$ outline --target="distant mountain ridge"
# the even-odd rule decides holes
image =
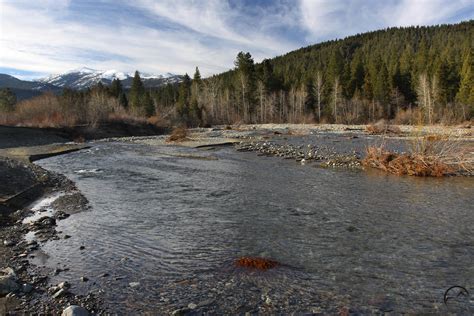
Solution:
[[[88,88],[100,82],[109,86],[114,79],[118,79],[122,81],[122,85],[126,88],[130,88],[134,74],[125,73],[114,70],[97,70],[85,67],[73,70],[60,74],[51,75],[45,78],[37,80],[39,82],[52,85],[63,88],[65,87],[79,90]],[[157,75],[144,73],[139,73],[145,86],[149,88],[158,87],[170,83],[175,83],[180,82],[182,76],[169,73]]]
[[[16,94],[18,99],[26,99],[40,94],[47,91],[55,93],[60,93],[63,88],[68,88],[78,90],[86,89],[95,85],[100,82],[105,85],[110,85],[114,79],[120,79],[124,88],[129,89],[132,83],[133,75],[115,70],[110,70],[102,71],[84,67],[82,68],[73,70],[60,74],[56,74],[43,78],[35,80],[22,80],[7,74],[0,74],[0,88],[10,88]],[[145,73],[139,73],[146,88],[156,88],[168,84],[179,83],[183,76],[169,73],[157,75]]]
[[[43,92],[50,91],[54,93],[58,93],[62,90],[61,88],[48,83],[46,83],[35,81],[31,81],[21,80],[17,78],[10,75],[4,74],[0,74],[0,88],[10,88],[15,94],[18,100],[26,99],[42,94]]]

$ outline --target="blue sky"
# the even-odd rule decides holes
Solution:
[[[251,52],[256,61],[282,54],[295,49],[322,41],[392,26],[429,25],[444,23],[453,23],[474,18],[474,2],[470,0],[318,0],[228,0],[134,0],[0,0],[0,72],[11,74],[24,79],[38,78],[51,73],[59,73],[84,66],[102,70],[115,69],[119,71],[132,72],[137,69],[149,73],[192,73],[197,65],[205,76],[232,68],[235,56],[241,50]]]

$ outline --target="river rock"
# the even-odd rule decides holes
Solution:
[[[36,226],[52,226],[56,225],[56,220],[53,218],[48,216],[44,216],[37,220],[35,223]]]
[[[15,245],[15,243],[13,241],[9,240],[4,240],[3,243],[6,247],[11,247]]]
[[[55,215],[57,219],[62,220],[68,218],[70,215],[62,211],[57,211]]]
[[[61,288],[63,289],[60,289],[51,296],[54,298],[58,298],[63,296],[68,293],[67,292],[67,290],[65,288]]]
[[[66,281],[60,283],[56,286],[61,289],[66,289],[70,288],[70,284]]]
[[[196,309],[197,308],[197,304],[193,303],[189,303],[188,306],[189,309]]]
[[[26,283],[22,285],[22,291],[25,293],[29,293],[33,290],[33,286],[29,284]]]
[[[0,295],[5,295],[11,292],[13,292],[19,290],[20,286],[17,282],[17,277],[13,269],[9,267],[5,268],[0,271]]]
[[[80,306],[74,305],[72,305],[63,310],[61,316],[88,316],[90,315],[88,311],[84,308]]]
[[[182,308],[180,309],[175,310],[170,314],[173,316],[180,316],[185,315],[190,312],[190,309],[188,308]]]

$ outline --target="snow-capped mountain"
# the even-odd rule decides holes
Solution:
[[[37,80],[39,82],[52,85],[63,88],[65,87],[79,90],[88,88],[100,82],[107,86],[115,79],[121,79],[123,87],[130,88],[134,74],[125,73],[114,70],[110,70],[102,71],[84,67],[82,68],[73,70],[60,74],[56,74]],[[146,87],[158,87],[165,84],[180,82],[182,77],[182,76],[169,73],[162,75],[158,75],[143,73],[141,73],[140,76]]]

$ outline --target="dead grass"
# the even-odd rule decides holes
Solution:
[[[388,122],[384,120],[380,120],[374,124],[370,124],[366,126],[366,131],[370,134],[376,135],[391,134],[401,134],[401,131],[399,127],[392,125],[388,124]]]
[[[369,147],[367,150],[367,155],[362,162],[364,166],[367,166],[380,169],[397,175],[425,176],[439,177],[448,175],[453,173],[454,171],[450,166],[436,159],[429,157],[423,157],[422,155],[400,154],[387,151],[380,147]]]
[[[69,98],[48,93],[17,103],[14,111],[7,113],[0,113],[0,123],[6,125],[36,127],[42,128],[47,127],[74,127],[78,125],[86,125],[96,127],[102,123],[122,121],[123,122],[132,122],[136,121],[145,122],[146,118],[141,118],[131,115],[127,110],[120,106],[117,100],[104,93],[94,91],[87,97]],[[159,122],[158,118],[151,118],[156,126]]]
[[[276,261],[264,258],[258,257],[242,257],[238,259],[235,262],[237,266],[241,267],[252,268],[260,270],[266,270],[274,268],[280,264]]]
[[[167,139],[167,142],[180,142],[184,141],[189,140],[187,136],[188,136],[188,133],[186,128],[182,127],[178,127],[174,129],[173,130]]]
[[[430,177],[440,177],[450,175],[474,175],[474,147],[472,143],[464,142],[448,136],[429,135],[424,137],[414,137],[410,144],[410,148],[408,153],[397,153],[387,150],[384,145],[368,147],[367,154],[362,163],[365,166],[377,168],[396,175],[404,175]]]

